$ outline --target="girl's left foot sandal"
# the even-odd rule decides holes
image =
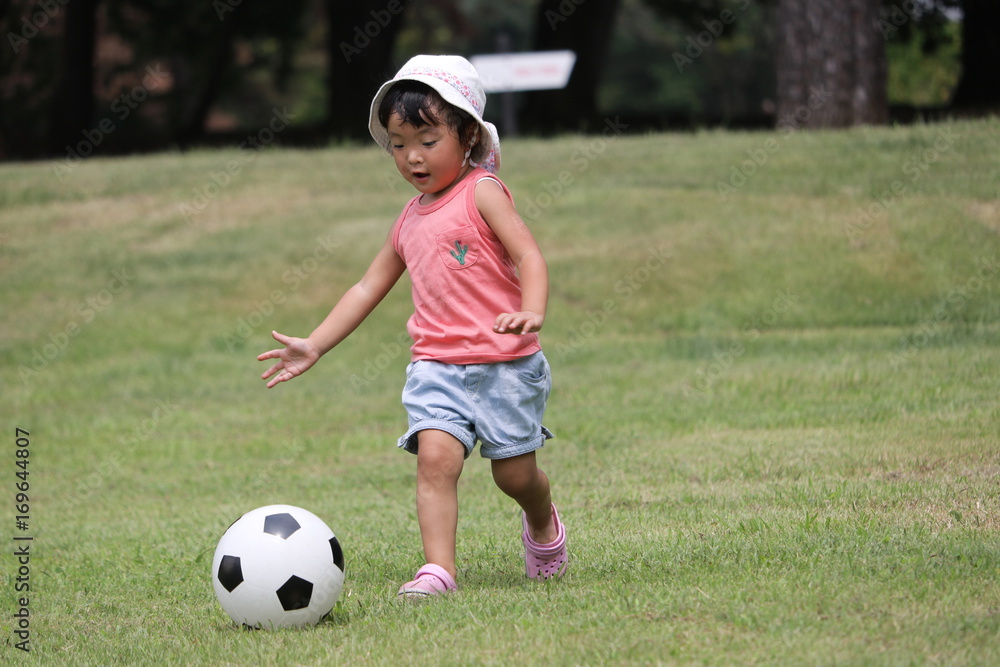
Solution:
[[[525,568],[526,574],[530,579],[543,580],[553,577],[562,577],[568,565],[568,556],[566,546],[566,531],[553,504],[552,514],[558,533],[557,539],[549,544],[538,544],[530,536],[526,515],[522,514],[522,541],[525,547]]]

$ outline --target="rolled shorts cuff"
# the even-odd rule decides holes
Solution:
[[[536,436],[526,441],[518,442],[500,446],[495,446],[488,448],[481,448],[481,455],[485,458],[493,460],[504,459],[529,453],[537,450],[544,446],[546,440],[553,438],[554,434],[542,425],[541,432]]]
[[[417,435],[420,431],[429,429],[440,430],[450,434],[460,441],[465,449],[465,458],[469,457],[475,448],[476,437],[458,424],[447,420],[437,419],[426,419],[416,422],[398,441],[397,446],[413,454],[418,454]],[[481,448],[481,455],[488,459],[505,459],[535,451],[543,446],[546,440],[556,437],[546,426],[541,426],[541,432],[535,437],[525,441],[513,443],[501,446],[494,446],[487,449]]]
[[[413,424],[403,436],[399,438],[397,446],[415,455],[418,451],[417,440],[417,435],[419,431],[431,429],[445,431],[460,441],[465,449],[465,459],[469,456],[475,447],[476,441],[475,436],[466,429],[454,422],[443,419],[422,419]]]

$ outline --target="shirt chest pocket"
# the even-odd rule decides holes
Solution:
[[[470,226],[451,229],[437,234],[436,239],[436,245],[438,256],[446,267],[455,270],[461,270],[472,266],[478,258],[479,236],[475,229]]]

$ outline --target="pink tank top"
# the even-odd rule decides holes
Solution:
[[[412,361],[428,359],[455,364],[490,363],[510,360],[533,354],[541,349],[537,334],[515,335],[494,333],[493,325],[498,313],[521,311],[521,289],[513,261],[499,240],[479,213],[475,203],[475,187],[484,178],[497,181],[510,198],[510,192],[496,177],[483,169],[476,168],[442,198],[428,205],[420,205],[418,195],[407,204],[392,230],[393,246],[406,265],[411,278],[414,312],[406,326],[412,339],[411,356]]]

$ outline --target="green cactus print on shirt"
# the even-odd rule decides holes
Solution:
[[[450,251],[452,256],[458,261],[460,265],[465,265],[465,259],[468,249],[468,245],[464,245],[459,241],[454,241],[455,250]]]

